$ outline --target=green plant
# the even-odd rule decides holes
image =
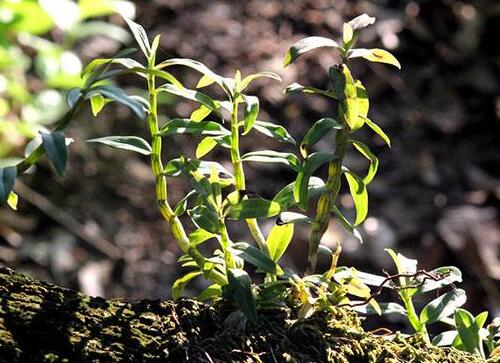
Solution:
[[[202,276],[212,284],[197,297],[202,300],[223,297],[235,303],[252,323],[258,320],[257,308],[267,306],[294,306],[298,308],[297,319],[305,319],[318,310],[328,311],[337,306],[349,306],[365,312],[389,313],[394,312],[406,315],[415,331],[428,338],[427,325],[440,321],[448,322],[454,312],[457,331],[454,345],[483,355],[480,344],[470,343],[471,329],[477,338],[486,317],[482,314],[469,325],[467,313],[455,309],[465,303],[465,291],[455,289],[433,300],[417,315],[412,297],[461,281],[461,272],[454,267],[439,268],[429,273],[417,270],[415,261],[390,251],[399,273],[385,278],[360,272],[353,268],[339,267],[340,243],[334,252],[320,242],[333,215],[346,229],[361,239],[356,227],[365,220],[368,210],[367,185],[373,180],[378,168],[378,160],[368,146],[356,138],[356,132],[366,125],[390,145],[390,140],[380,127],[368,118],[369,102],[366,90],[360,81],[353,78],[347,64],[352,59],[358,58],[400,66],[396,58],[385,50],[354,48],[361,30],[376,20],[364,14],[344,24],[342,46],[330,39],[318,37],[305,38],[291,47],[285,56],[285,67],[305,53],[321,47],[332,47],[341,55],[341,62],[328,70],[332,89],[324,90],[292,83],[285,91],[325,96],[338,105],[337,115],[317,120],[306,133],[299,146],[302,159],[294,154],[270,150],[259,150],[240,155],[240,138],[254,131],[268,136],[281,143],[296,143],[283,126],[259,119],[259,99],[247,92],[248,87],[256,78],[265,77],[277,81],[281,80],[276,73],[262,72],[243,77],[238,70],[232,78],[220,76],[195,60],[176,58],[157,63],[156,54],[160,37],[155,37],[151,44],[143,27],[130,20],[126,20],[146,61],[144,64],[127,57],[131,50],[125,50],[113,58],[93,60],[82,72],[83,84],[68,93],[69,110],[58,122],[53,132],[45,133],[29,145],[26,158],[16,166],[0,168],[0,202],[15,206],[17,197],[13,191],[14,180],[46,154],[60,175],[66,169],[68,140],[62,132],[87,100],[95,116],[110,102],[115,101],[127,106],[141,119],[146,119],[150,142],[133,135],[110,136],[92,139],[87,141],[148,155],[155,180],[155,191],[158,207],[182,253],[179,263],[190,271],[174,282],[172,291],[174,298],[180,297],[185,286],[194,278]],[[248,190],[243,165],[248,162],[279,163],[298,173],[295,181],[284,187],[271,201],[261,198]],[[280,266],[279,262],[292,240],[297,224],[311,225],[306,275],[301,276]],[[199,105],[187,118],[162,118],[158,106],[158,97],[163,93],[195,102]],[[200,138],[194,156],[183,155],[164,161],[164,140],[180,134],[188,134]],[[138,75],[147,88],[148,99],[129,95],[112,83],[112,78],[127,73]],[[351,223],[336,204],[343,176],[346,181],[356,209],[355,221]],[[363,177],[344,166],[344,157],[351,146],[369,161],[368,173]],[[182,67],[201,73],[196,89],[188,89],[166,69]],[[193,188],[174,204],[169,195],[168,180],[175,177],[183,177]],[[235,220],[244,221],[255,243],[232,241],[227,225]],[[397,289],[404,306],[394,303],[380,304],[374,299],[385,286]],[[216,161],[205,159],[216,146],[226,149],[233,173]],[[322,274],[315,273],[319,252],[331,257],[331,267]],[[276,222],[267,237],[261,232],[257,219],[277,217]],[[209,240],[217,241],[217,247],[208,258],[200,252],[199,246]],[[314,146],[332,132],[331,151],[314,151]],[[216,86],[223,93],[225,99],[216,99],[200,89]],[[264,277],[254,282],[245,268],[245,263],[252,265]],[[313,175],[323,166],[328,166],[326,181]],[[489,334],[488,347],[495,347],[496,332]],[[310,209],[310,201],[317,197],[316,208]]]

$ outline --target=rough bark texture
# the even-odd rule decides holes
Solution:
[[[210,306],[188,299],[177,302],[147,300],[132,302],[94,298],[46,283],[32,280],[9,269],[0,269],[0,362],[225,362],[481,362],[472,356],[450,349],[441,349],[428,345],[418,337],[402,338],[397,336],[391,340],[362,331],[357,315],[342,309],[330,314],[317,314],[310,320],[298,323],[290,319],[290,312],[286,310],[261,311],[262,321],[258,326],[241,331],[241,317],[231,311],[230,307],[220,305]]]

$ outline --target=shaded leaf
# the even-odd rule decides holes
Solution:
[[[219,234],[222,227],[222,225],[219,219],[217,214],[214,210],[207,207],[203,205],[200,205],[188,211],[188,213],[195,224],[199,227],[215,234]]]
[[[66,168],[68,155],[67,150],[66,143],[66,139],[63,133],[58,131],[52,133],[48,133],[40,132],[42,140],[43,145],[47,155],[51,161],[58,173],[62,176]]]
[[[242,156],[241,159],[243,161],[252,161],[268,163],[281,163],[289,166],[298,172],[303,168],[299,160],[295,155],[290,153],[278,152],[270,150],[262,150],[248,153]]]
[[[17,171],[16,167],[12,166],[10,167],[0,167],[0,204],[5,204],[8,202],[10,194],[12,191],[15,181],[17,175]]]
[[[192,271],[181,277],[177,279],[174,283],[172,287],[172,296],[174,300],[178,300],[180,298],[185,287],[191,280],[198,276],[202,274],[202,272],[200,271]]]
[[[67,97],[67,103],[70,108],[73,108],[78,101],[79,101],[82,96],[82,89],[80,88],[73,88],[68,92]]]
[[[213,284],[209,286],[198,295],[196,299],[200,301],[202,301],[221,296],[222,292],[222,289],[220,285],[217,284]]]
[[[244,313],[247,318],[250,322],[257,322],[257,313],[255,299],[252,290],[252,283],[250,277],[244,270],[238,269],[228,269],[228,294],[233,302],[234,301]]]
[[[297,203],[294,197],[294,190],[295,182],[289,184],[280,191],[272,200],[280,204],[283,210],[288,209],[293,206]],[[311,198],[317,197],[319,195],[327,191],[324,181],[320,178],[314,177],[310,177],[308,184],[308,193]]]
[[[421,294],[438,289],[440,289],[445,286],[452,284],[456,282],[462,282],[462,275],[461,271],[457,267],[451,266],[446,266],[435,269],[429,272],[432,275],[437,277],[441,275],[444,276],[436,281],[430,280],[426,280],[424,284],[418,288],[415,294]]]
[[[172,119],[163,126],[160,131],[161,136],[166,136],[174,134],[184,134],[207,135],[217,136],[226,135],[230,135],[230,131],[226,129],[220,124],[216,122],[210,121],[203,121],[197,122],[187,119]]]
[[[308,153],[308,149],[314,145],[324,136],[331,130],[340,130],[344,127],[333,118],[326,117],[319,120],[315,122],[307,132],[304,137],[301,143],[300,147],[300,151],[303,157],[306,158]]]
[[[363,179],[363,182],[367,185],[372,181],[378,169],[379,161],[377,157],[373,154],[366,144],[355,140],[349,140],[361,154],[367,158],[370,162],[369,170],[367,174]]]
[[[292,83],[292,84],[286,87],[285,89],[285,93],[300,92],[306,93],[309,94],[320,94],[337,100],[337,96],[331,91],[327,91],[316,88],[315,87],[303,86],[297,83]]]
[[[195,101],[201,104],[214,111],[218,112],[219,106],[212,98],[205,94],[201,92],[193,90],[182,88],[182,89],[174,85],[170,84],[164,84],[157,89],[158,92],[166,92],[170,94],[178,96],[190,100]]]
[[[127,95],[127,93],[121,89],[115,86],[109,85],[105,85],[101,86],[96,86],[90,89],[90,91],[86,93],[85,99],[89,99],[96,94],[100,94],[105,97],[112,100],[122,104],[130,108],[139,118],[144,119],[145,117],[145,112],[142,104],[131,96]]]
[[[362,243],[363,243],[363,239],[361,234],[360,233],[355,227],[341,212],[336,206],[332,206],[332,210],[335,214],[340,222],[344,228],[348,231]]]
[[[365,184],[361,178],[355,174],[348,170],[344,168],[344,174],[347,180],[350,189],[350,193],[353,199],[356,211],[356,217],[354,225],[356,226],[362,223],[365,219],[367,215],[368,211],[368,195]]]
[[[266,255],[259,249],[244,242],[239,242],[231,245],[229,249],[236,255],[240,257],[245,261],[251,264],[256,267],[261,271],[266,273],[275,274],[279,274],[280,270],[279,266],[270,257]]]

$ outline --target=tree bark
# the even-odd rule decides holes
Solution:
[[[297,322],[290,318],[292,313],[287,309],[260,310],[261,322],[255,327],[244,326],[242,317],[229,306],[221,303],[210,306],[190,299],[183,299],[177,302],[144,300],[132,302],[89,297],[80,293],[43,282],[33,280],[6,268],[0,268],[0,362],[12,363],[21,362],[221,362],[428,362],[482,362],[473,356],[451,349],[442,349],[431,346],[418,337],[388,339],[364,332],[356,315],[345,309],[339,309],[329,314],[315,314],[313,318],[303,322]]]

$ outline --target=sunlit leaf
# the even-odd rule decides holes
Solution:
[[[484,358],[484,353],[482,345],[482,340],[480,334],[480,328],[476,322],[473,315],[464,309],[457,308],[454,314],[454,318],[458,333],[464,349],[465,350],[471,353],[476,354]],[[464,300],[465,298],[465,291],[464,293]]]
[[[100,94],[94,94],[90,99],[91,106],[93,115],[96,116],[97,116],[104,106],[106,102],[105,98]]]
[[[171,84],[164,84],[157,89],[158,92],[166,92],[170,94],[178,96],[190,100],[195,101],[205,106],[211,110],[218,112],[219,106],[212,98],[201,92],[178,87]]]
[[[354,30],[358,30],[366,27],[370,25],[374,24],[376,19],[373,17],[371,17],[366,14],[363,14],[349,21],[348,23],[352,28]]]
[[[197,146],[195,154],[197,159],[200,159],[208,153],[216,146],[218,145],[217,141],[212,137],[209,136],[202,139]]]
[[[432,344],[439,347],[446,346],[451,346],[458,335],[458,331],[454,330],[450,330],[452,331],[446,331],[439,334],[435,336],[432,340]]]
[[[382,138],[389,147],[391,146],[391,142],[389,137],[387,135],[379,126],[374,123],[369,119],[365,117],[360,116],[369,127],[378,135]]]
[[[294,196],[294,190],[295,182],[289,184],[280,191],[273,199],[273,200],[281,205],[283,210],[288,209],[296,204]],[[316,177],[310,177],[308,185],[308,193],[310,198],[313,198],[327,191],[324,181],[320,178]]]
[[[253,129],[265,135],[274,139],[279,142],[286,143],[295,144],[295,140],[293,138],[284,127],[273,123],[264,121],[256,120],[253,126]]]
[[[172,287],[172,296],[174,300],[176,300],[180,298],[186,285],[193,279],[198,276],[202,274],[202,272],[200,271],[192,271],[183,276],[175,281]]]
[[[285,56],[284,65],[285,67],[294,62],[297,58],[303,54],[315,49],[322,47],[328,47],[339,48],[338,43],[331,39],[315,36],[311,36],[313,37],[308,37],[301,40],[296,43],[291,47],[290,47]]]
[[[301,164],[298,158],[294,154],[282,152],[278,152],[270,150],[264,150],[258,151],[250,152],[242,156],[241,159],[243,161],[252,161],[268,163],[281,163],[286,165],[299,172],[302,168]]]
[[[312,223],[312,222],[311,218],[307,216],[300,213],[292,212],[282,212],[278,217],[276,224],[281,225],[289,224],[306,223]]]
[[[424,284],[417,289],[416,294],[421,294],[438,289],[440,289],[445,286],[450,285],[456,282],[462,282],[462,275],[461,271],[457,267],[451,266],[446,266],[435,269],[429,272],[431,275],[436,276],[437,280],[436,281],[429,279],[426,280]]]
[[[438,321],[442,318],[447,317],[453,314],[457,308],[463,305],[466,301],[466,295],[464,290],[460,289],[454,289],[428,303],[423,309],[420,314],[420,322],[423,324],[431,324]]]
[[[280,274],[281,270],[274,260],[268,256],[264,254],[261,250],[244,242],[238,242],[230,246],[230,250],[236,255],[240,257],[245,261],[256,267],[261,271],[266,273],[275,274]]]
[[[203,121],[197,122],[187,119],[173,119],[169,121],[161,128],[160,133],[162,136],[166,136],[174,134],[185,134],[206,135],[215,136],[228,135],[231,133],[220,124],[216,122],[210,121]]]
[[[356,58],[361,57],[368,60],[372,62],[379,62],[389,64],[401,69],[401,66],[398,60],[389,52],[385,50],[376,48],[370,49],[358,48],[360,49],[353,49],[348,52],[348,58]]]
[[[251,130],[259,112],[259,99],[254,96],[247,96],[243,96],[245,103],[245,108],[243,114],[243,118],[244,130],[243,135],[248,134]]]
[[[189,118],[194,121],[198,122],[204,120],[212,111],[211,109],[203,104],[201,104],[197,109],[192,112]]]
[[[151,47],[146,33],[143,27],[130,19],[123,17],[129,27],[135,38],[137,43],[144,54],[148,60],[151,56]]]
[[[349,45],[353,38],[354,32],[354,30],[352,26],[348,23],[344,23],[343,26],[343,43],[347,46]]]
[[[232,219],[244,219],[257,218],[272,217],[278,215],[282,209],[278,203],[267,200],[260,198],[243,199],[238,203],[229,207],[227,211],[227,218]]]
[[[192,219],[195,224],[199,227],[215,234],[219,234],[221,230],[222,226],[217,213],[213,210],[203,205],[200,205],[188,211],[188,213]]]
[[[338,67],[330,67],[329,72],[333,87],[334,92],[340,101],[340,105],[345,121],[353,131],[361,127],[358,118],[359,110],[357,96],[357,90],[356,85],[349,69],[345,64],[342,64]]]
[[[344,169],[344,174],[348,183],[351,195],[353,199],[356,211],[356,217],[354,225],[356,226],[362,223],[365,219],[367,215],[368,211],[368,195],[365,184],[361,178],[347,169]]]
[[[19,198],[17,194],[15,192],[11,191],[7,199],[7,204],[11,209],[16,210],[17,210],[17,207]]]
[[[246,77],[242,80],[240,86],[239,85],[240,92],[243,92],[248,85],[253,81],[259,78],[264,77],[273,79],[278,81],[281,82],[282,80],[280,76],[273,72],[258,72],[260,73],[253,74]]]
[[[199,228],[194,231],[190,233],[188,237],[190,242],[193,246],[197,246],[197,245],[206,241],[217,236],[217,235],[206,230]]]
[[[294,230],[294,224],[285,224],[281,225],[275,224],[271,230],[266,240],[266,245],[268,248],[270,256],[273,260],[277,262],[282,256],[286,250],[293,236]]]
[[[333,211],[344,228],[352,234],[357,239],[362,243],[363,243],[363,239],[361,234],[360,233],[355,227],[342,213],[336,206],[332,206]]]
[[[399,304],[395,303],[379,303],[380,311],[383,315],[389,314],[393,314],[406,315],[406,309]],[[362,305],[353,307],[354,310],[359,313],[369,315],[378,314],[376,310],[374,309],[372,305],[366,304]],[[351,301],[351,304],[358,303],[354,301]]]
[[[361,154],[367,158],[370,162],[369,170],[367,174],[363,179],[363,182],[367,185],[372,181],[378,169],[379,161],[377,157],[373,154],[366,144],[355,140],[349,140]]]
[[[136,152],[145,155],[150,155],[152,150],[148,142],[143,139],[139,137],[133,136],[110,136],[106,137],[98,138],[87,140],[87,142],[98,143],[104,144],[112,147],[127,150]]]
[[[285,89],[285,93],[300,92],[306,93],[309,94],[320,94],[337,100],[337,96],[331,91],[327,91],[323,90],[313,87],[307,86],[303,86],[297,83],[292,83],[292,84],[286,87]]]

